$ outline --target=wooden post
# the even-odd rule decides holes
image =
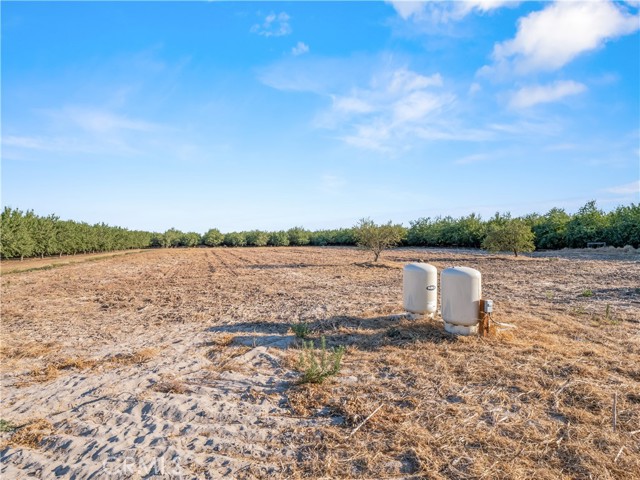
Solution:
[[[484,312],[485,300],[481,299],[479,302],[479,321],[478,332],[480,336],[485,337],[489,335],[489,315]]]

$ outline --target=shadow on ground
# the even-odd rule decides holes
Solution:
[[[353,316],[336,316],[309,323],[310,334],[307,339],[317,343],[323,335],[329,347],[341,345],[353,347],[364,350],[374,350],[388,346],[399,346],[419,342],[439,343],[456,341],[457,337],[444,331],[442,321],[421,317],[415,319],[409,314],[400,314],[365,318]],[[301,340],[295,336],[288,325],[257,321],[209,327],[206,332],[235,334],[233,343],[254,347],[262,346],[285,349],[294,346],[301,346]]]

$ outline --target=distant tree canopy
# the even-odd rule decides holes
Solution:
[[[584,248],[590,242],[603,242],[611,246],[622,247],[628,245],[640,248],[640,204],[622,205],[607,214],[599,209],[594,201],[589,201],[573,215],[555,207],[543,215],[531,214],[515,219],[508,213],[497,213],[485,221],[476,213],[457,218],[451,217],[420,218],[411,222],[408,229],[391,223],[376,225],[371,219],[363,219],[356,227],[327,230],[310,231],[300,226],[285,230],[269,232],[258,230],[222,233],[216,228],[209,229],[204,235],[194,232],[185,232],[172,228],[160,233],[130,230],[101,223],[91,225],[87,223],[60,219],[55,215],[39,216],[32,212],[5,207],[0,217],[0,256],[5,259],[77,254],[150,247],[164,248],[193,247],[201,245],[212,247],[225,246],[233,247],[363,245],[370,242],[376,260],[383,249],[400,244],[412,246],[477,248],[494,246],[520,231],[520,237],[527,239],[524,246],[517,246],[516,253],[529,251],[531,241],[536,249]],[[380,236],[394,240],[383,248],[383,241]],[[499,250],[515,250],[501,246]]]

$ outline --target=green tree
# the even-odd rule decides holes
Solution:
[[[187,232],[189,233],[184,233],[180,236],[179,245],[185,247],[195,247],[201,243],[201,237],[199,233],[193,232]]]
[[[267,245],[270,237],[269,233],[263,231],[257,230],[252,230],[254,231],[247,232],[245,236],[246,238],[246,242],[248,246],[252,246],[259,247]]]
[[[277,231],[275,232],[271,232],[269,236],[268,245],[275,246],[289,246],[289,236],[286,231]]]
[[[605,232],[605,240],[608,244],[620,247],[630,245],[636,248],[640,248],[640,204],[632,204],[629,206],[620,206],[608,214],[608,225]]]
[[[288,236],[290,245],[297,246],[301,246],[310,244],[310,232],[301,227],[293,227],[287,231]]]
[[[211,247],[215,247],[223,244],[224,236],[218,229],[212,228],[205,233],[202,239],[204,245],[210,246]]]
[[[496,223],[490,227],[481,247],[492,252],[503,251],[512,251],[517,258],[519,252],[532,252],[535,248],[533,241],[535,237],[530,227],[523,219],[511,219],[507,221]]]
[[[570,220],[567,225],[566,237],[568,246],[574,248],[585,248],[589,242],[604,242],[608,225],[608,219],[601,210],[598,209],[595,201],[589,201],[582,207],[578,211]]]
[[[21,210],[5,207],[0,217],[0,249],[4,258],[18,258],[22,259],[33,254],[35,243],[32,237],[29,224],[33,216],[32,212],[28,212],[25,216]]]
[[[240,232],[233,232],[225,234],[224,239],[224,245],[232,247],[240,247],[246,245],[246,239],[244,233]]]
[[[357,245],[362,248],[371,251],[374,256],[374,262],[377,262],[382,251],[392,248],[401,243],[406,236],[406,229],[401,225],[397,224],[395,225],[390,221],[386,224],[377,225],[374,221],[369,218],[362,218],[353,230]]]
[[[553,208],[543,216],[539,218],[532,228],[535,235],[535,244],[537,249],[560,249],[566,247],[566,238],[567,226],[571,218],[563,209],[557,208]]]

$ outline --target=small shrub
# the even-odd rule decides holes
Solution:
[[[310,333],[310,328],[307,322],[300,322],[298,323],[292,324],[290,327],[296,337],[303,339],[307,337]]]
[[[13,422],[5,420],[6,419],[0,419],[0,432],[12,432],[18,427]]]
[[[580,295],[582,297],[591,297],[594,295],[593,291],[589,289],[585,289]]]
[[[325,379],[338,373],[341,367],[341,361],[344,354],[345,348],[340,346],[327,352],[325,336],[321,336],[321,340],[320,353],[316,352],[313,341],[303,342],[303,348],[300,355],[298,365],[298,370],[303,374],[298,383],[314,383],[318,384],[324,382]]]

